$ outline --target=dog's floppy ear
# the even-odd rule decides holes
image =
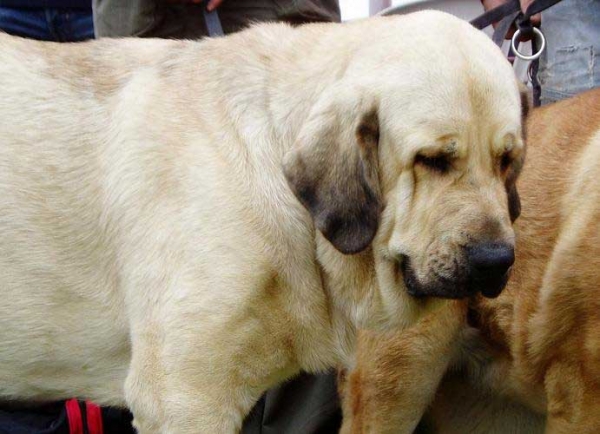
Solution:
[[[285,157],[284,173],[295,195],[311,214],[316,226],[335,248],[346,254],[357,253],[368,247],[377,232],[382,205],[379,182],[378,159],[379,124],[377,102],[366,90],[350,86],[337,85],[323,93],[311,111],[297,138],[293,148]]]

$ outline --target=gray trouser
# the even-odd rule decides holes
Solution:
[[[202,10],[205,4],[170,4],[163,0],[93,0],[94,22],[96,37],[117,37],[128,36],[196,39],[207,35]],[[314,22],[341,21],[338,0],[225,0],[218,9],[224,32],[229,33],[240,30],[253,22],[280,21],[296,24]]]
[[[541,99],[542,105],[569,97],[586,90],[600,86],[600,0],[564,0],[542,12],[542,22],[541,27],[547,39],[547,49],[540,59],[540,67],[538,75],[542,87]]]
[[[342,416],[337,390],[336,377],[335,372],[331,372],[317,375],[302,374],[294,379],[268,391],[259,401],[244,422],[241,434],[334,434],[339,432],[341,426]]]

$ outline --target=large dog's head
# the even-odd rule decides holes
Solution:
[[[297,138],[295,148],[286,156],[285,174],[296,195],[309,211],[322,234],[341,253],[352,254],[372,247],[378,273],[388,274],[383,284],[416,296],[459,298],[480,292],[489,297],[497,296],[505,285],[514,257],[514,237],[512,223],[519,213],[519,199],[514,185],[525,156],[522,132],[523,100],[511,67],[491,41],[468,24],[445,14],[430,12],[373,21],[372,33],[352,54],[343,76],[321,94]]]

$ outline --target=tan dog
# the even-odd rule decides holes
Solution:
[[[407,294],[461,297],[484,289],[491,296],[502,290],[513,253],[513,232],[509,216],[519,208],[514,183],[523,159],[520,93],[511,69],[493,43],[468,24],[445,14],[432,12],[403,17],[373,19],[346,25],[263,25],[226,38],[202,41],[104,40],[77,45],[40,43],[0,35],[0,322],[0,394],[4,399],[49,400],[75,396],[132,409],[140,433],[226,433],[236,431],[256,399],[269,387],[303,370],[315,371],[352,360],[356,326],[396,327],[412,323],[440,302],[414,299]],[[490,254],[498,269],[485,280],[470,262]]]
[[[423,318],[416,326],[400,334],[380,335],[368,332],[360,341],[357,367],[345,387],[345,433],[410,433],[434,397],[438,383],[453,356],[460,360],[446,376],[421,432],[458,433],[600,433],[600,89],[535,111],[528,122],[528,161],[518,184],[524,211],[516,224],[517,244],[514,276],[501,296],[494,300],[476,299],[471,306],[469,318],[472,327],[464,331],[464,308],[457,302]]]

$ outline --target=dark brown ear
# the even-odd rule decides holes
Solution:
[[[337,88],[324,93],[312,110],[296,140],[294,147],[286,156],[284,163],[284,173],[295,195],[311,214],[318,230],[341,252],[347,254],[357,253],[368,247],[374,237],[378,227],[382,204],[380,192],[377,156],[378,152],[379,126],[376,102],[359,89]]]

